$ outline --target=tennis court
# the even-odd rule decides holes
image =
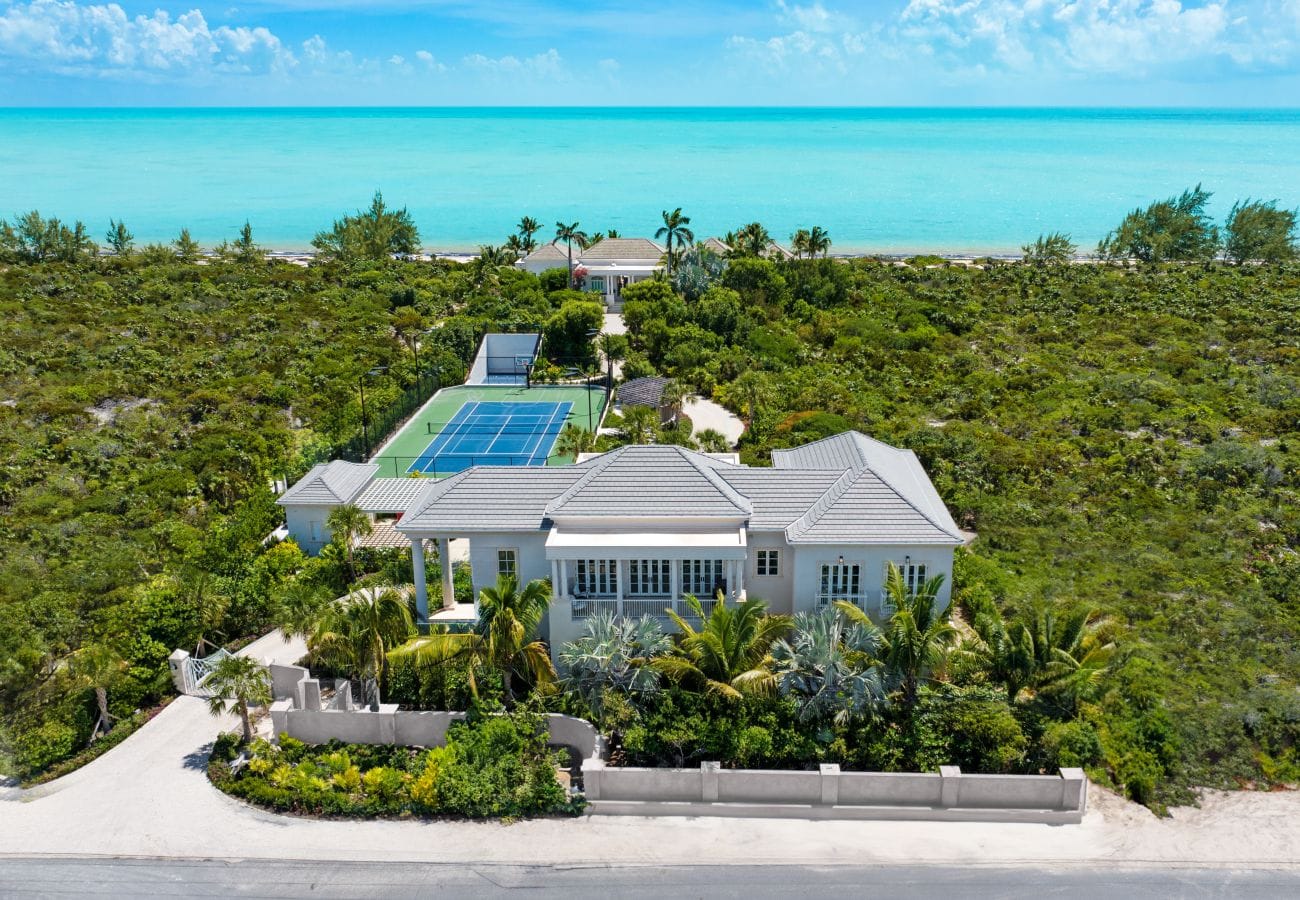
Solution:
[[[572,402],[512,402],[471,400],[465,403],[436,435],[420,455],[407,469],[408,473],[432,474],[441,477],[477,465],[545,465],[551,450],[572,408]]]

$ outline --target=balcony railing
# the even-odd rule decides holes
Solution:
[[[674,599],[665,596],[661,597],[626,597],[621,601],[610,597],[576,598],[569,600],[572,619],[588,619],[602,612],[626,618],[638,618],[646,616],[667,621],[669,617],[667,612],[670,608],[686,620],[697,620],[683,598]],[[716,604],[716,599],[699,599],[705,616],[709,615]]]
[[[835,592],[831,593],[820,593],[816,596],[817,606],[823,608],[831,606],[834,602],[845,601],[866,611],[875,609],[884,592],[861,591],[855,594]]]

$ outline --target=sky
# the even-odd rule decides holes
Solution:
[[[0,106],[526,105],[779,106],[1300,106],[1300,0],[828,0],[808,3],[722,0],[457,0],[353,2],[349,0],[282,0],[94,3],[75,0],[0,1]]]

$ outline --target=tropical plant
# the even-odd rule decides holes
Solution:
[[[60,680],[52,683],[69,692],[93,690],[98,717],[89,735],[92,742],[103,732],[109,732],[116,717],[110,714],[108,703],[108,692],[127,670],[127,663],[116,650],[104,643],[90,643],[71,652],[56,664],[55,673],[66,676],[66,680]]]
[[[197,242],[192,239],[188,228],[182,228],[178,237],[172,244],[176,258],[181,263],[192,263],[200,258],[201,248]]]
[[[312,242],[322,257],[346,261],[357,260],[378,261],[388,259],[394,255],[408,255],[418,253],[420,248],[418,229],[407,209],[393,210],[387,207],[380,192],[376,190],[370,207],[335,221],[329,231],[318,232]]]
[[[1238,264],[1255,261],[1266,264],[1273,264],[1294,260],[1300,253],[1296,229],[1297,211],[1278,209],[1276,200],[1266,202],[1247,200],[1234,203],[1226,222],[1224,248],[1227,257]]]
[[[810,232],[807,229],[801,228],[791,235],[791,249],[796,258],[800,258],[806,253],[811,254],[809,247]]]
[[[697,300],[706,293],[721,276],[727,265],[726,259],[711,249],[700,244],[695,244],[680,253],[670,280],[674,289],[689,301]]]
[[[910,591],[898,566],[891,562],[887,568],[883,609],[887,615],[881,638],[880,658],[885,667],[887,684],[898,688],[902,705],[909,711],[915,707],[920,686],[942,671],[958,634],[949,620],[949,607],[940,607],[938,596],[944,581],[943,575],[936,575]],[[849,622],[866,627],[872,626],[869,616],[857,605],[841,600],[834,603]]]
[[[734,232],[727,232],[722,241],[731,248],[728,255],[733,258],[738,257],[765,257],[772,243],[772,239],[769,232],[761,223],[753,222],[741,227]]]
[[[581,248],[587,240],[587,235],[580,230],[580,223],[576,221],[569,224],[556,222],[556,241],[565,241],[568,255],[569,288],[573,287],[573,261],[572,246],[576,240]]]
[[[789,615],[768,615],[763,600],[752,597],[730,606],[721,592],[706,617],[698,597],[687,595],[685,601],[690,614],[702,622],[699,629],[672,609],[666,611],[679,629],[674,654],[654,659],[650,665],[675,682],[695,687],[728,700],[737,701],[747,694],[772,695],[777,688],[777,679],[772,670],[771,650],[775,642],[789,631],[793,622]]]
[[[652,442],[657,438],[659,430],[659,414],[657,410],[648,406],[631,406],[622,411],[622,420],[619,426],[619,436],[624,443],[633,444],[644,444]]]
[[[464,633],[439,632],[415,639],[394,651],[393,657],[409,658],[417,665],[430,666],[465,665],[472,693],[478,697],[478,674],[483,668],[501,673],[506,705],[513,706],[517,697],[516,682],[533,685],[544,690],[552,689],[557,677],[546,644],[536,636],[550,604],[551,588],[546,580],[533,580],[520,589],[514,576],[500,575],[495,587],[482,588],[479,598],[479,616],[473,632]]]
[[[287,640],[297,637],[307,638],[314,630],[328,608],[332,598],[328,588],[296,577],[282,585],[273,594],[274,617],[283,636]]]
[[[797,701],[801,720],[833,719],[837,725],[845,725],[852,719],[873,714],[887,703],[887,695],[879,661],[874,657],[882,644],[879,629],[869,623],[850,622],[836,610],[823,610],[816,613],[801,613],[795,616],[792,635],[776,640],[772,648],[772,666],[780,693]]]
[[[326,525],[331,535],[331,541],[341,549],[345,556],[351,577],[354,581],[357,577],[353,549],[356,538],[373,534],[373,523],[369,515],[353,504],[343,504],[331,510],[326,519]]]
[[[361,682],[364,695],[373,710],[377,710],[380,702],[380,689],[387,671],[389,652],[406,642],[415,630],[408,601],[392,586],[379,586],[359,589],[327,606],[308,639],[308,649],[313,658],[344,671]]]
[[[581,696],[597,715],[601,714],[609,691],[645,695],[654,693],[660,687],[660,673],[648,664],[672,650],[672,642],[655,619],[645,615],[639,619],[615,617],[611,612],[601,611],[587,621],[583,635],[563,647],[559,656],[564,686]]]
[[[688,388],[675,378],[667,382],[663,387],[660,399],[661,406],[671,409],[675,413],[679,413],[684,402],[690,395]]]
[[[806,246],[810,259],[820,254],[825,257],[828,253],[832,243],[828,232],[820,226],[813,226],[808,235]]]
[[[673,271],[676,254],[674,250],[674,241],[678,244],[679,248],[694,242],[694,234],[689,227],[690,217],[683,215],[681,207],[677,207],[674,211],[663,210],[661,214],[663,225],[657,229],[655,235],[656,239],[665,239],[666,247],[667,275],[671,278]]]
[[[542,228],[541,223],[536,219],[530,216],[522,216],[517,226],[517,245],[524,255],[532,253],[537,247],[535,236]]]
[[[484,267],[502,267],[511,265],[517,260],[517,255],[508,247],[492,245],[480,245],[477,261]]]
[[[35,263],[47,261],[74,262],[94,254],[97,249],[82,222],[78,221],[70,228],[54,217],[46,219],[35,209],[17,218],[12,225],[6,220],[0,218],[0,261]]]
[[[1067,265],[1077,252],[1077,246],[1073,243],[1069,234],[1057,232],[1039,235],[1034,242],[1022,246],[1023,263],[1039,267]]]
[[[557,455],[575,458],[581,454],[591,452],[596,446],[596,437],[595,433],[571,422],[564,426],[556,440],[554,451]]]
[[[268,705],[272,700],[270,676],[268,670],[255,659],[249,656],[229,655],[218,662],[205,682],[205,687],[212,692],[208,702],[209,712],[215,717],[224,716],[232,706],[238,711],[241,722],[243,744],[251,742],[253,737],[249,707]]]

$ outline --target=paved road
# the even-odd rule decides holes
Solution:
[[[922,866],[788,866],[562,867],[396,863],[282,862],[223,860],[0,858],[0,896],[60,897],[74,894],[125,897],[155,896],[324,897],[496,897],[520,894],[542,898],[726,898],[789,898],[793,890],[823,898],[871,896],[973,900],[984,898],[1099,897],[1107,900],[1182,897],[1279,897],[1300,895],[1300,873],[1256,870],[1074,867],[1059,870]]]

